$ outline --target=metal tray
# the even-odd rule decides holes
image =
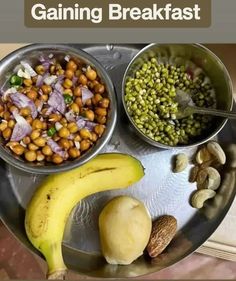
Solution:
[[[223,172],[223,183],[215,199],[209,202],[206,207],[199,212],[192,208],[189,203],[190,194],[197,189],[195,185],[188,182],[189,171],[191,166],[183,173],[175,174],[171,172],[171,166],[172,157],[181,150],[163,150],[149,146],[139,139],[132,130],[123,110],[121,102],[121,82],[126,67],[131,59],[144,45],[72,45],[77,48],[82,48],[98,59],[107,70],[114,82],[119,102],[118,124],[111,140],[104,151],[109,152],[113,151],[131,154],[141,160],[145,168],[146,175],[142,181],[129,189],[100,193],[89,197],[78,204],[73,211],[67,224],[64,236],[63,247],[63,255],[68,268],[82,274],[99,277],[134,277],[156,272],[177,262],[192,253],[207,240],[221,223],[234,199],[236,191],[236,174],[235,165],[236,157],[232,157],[232,149],[236,149],[232,145],[236,136],[236,124],[229,121],[223,130],[217,137],[218,141],[224,145],[228,157],[227,166]],[[99,239],[97,222],[99,213],[107,201],[115,196],[124,194],[131,195],[143,201],[149,210],[153,218],[165,214],[175,215],[178,222],[178,233],[165,252],[156,259],[151,260],[144,256],[128,266],[114,266],[106,264],[99,251]],[[31,250],[39,254],[31,245],[26,237],[24,229],[24,210],[38,183],[42,180],[42,176],[24,173],[1,162],[0,169],[1,180],[0,185],[0,216],[7,226],[17,238]],[[191,157],[197,149],[182,150]]]

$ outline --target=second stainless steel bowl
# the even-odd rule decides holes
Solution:
[[[128,77],[134,77],[135,72],[139,69],[141,65],[148,61],[150,58],[155,57],[165,60],[172,60],[178,65],[185,65],[185,63],[191,61],[197,66],[204,70],[207,76],[210,78],[216,93],[217,107],[218,109],[227,110],[231,110],[233,105],[233,88],[231,79],[226,68],[219,58],[207,48],[199,44],[150,44],[139,52],[131,61],[127,68],[123,79],[122,90],[122,101],[127,115],[138,136],[146,142],[154,146],[166,149],[170,149],[174,146],[169,146],[153,140],[145,135],[145,134],[138,129],[128,112],[124,98],[125,94],[125,86]],[[178,147],[183,148],[197,146],[208,141],[220,132],[228,120],[226,119],[215,118],[213,129],[196,141],[187,145],[178,145],[174,147]]]

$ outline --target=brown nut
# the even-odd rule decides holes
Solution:
[[[173,238],[177,230],[177,220],[172,216],[171,216],[166,215],[161,217],[154,222],[153,223],[152,230],[149,242],[147,246],[147,251],[150,257],[154,258],[161,254],[169,244]]]

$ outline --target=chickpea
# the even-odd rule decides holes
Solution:
[[[60,129],[58,133],[59,137],[64,138],[68,138],[70,134],[70,131],[66,128],[64,127]]]
[[[0,123],[0,131],[4,131],[8,126],[8,122],[4,122]]]
[[[73,86],[73,82],[69,79],[68,78],[66,79],[65,80],[63,84],[63,87],[67,89],[69,89]]]
[[[12,133],[12,129],[8,128],[4,129],[6,130],[3,130],[2,134],[5,140],[6,138],[6,140],[10,139]]]
[[[31,90],[27,93],[27,97],[34,101],[37,99],[38,95],[38,94],[35,90]]]
[[[22,145],[18,144],[19,145],[16,145],[11,148],[12,150],[15,154],[20,156],[21,155],[24,153],[25,149]]]
[[[81,131],[79,132],[82,139],[91,139],[91,134],[88,129],[82,128],[84,129],[79,130]]]
[[[32,124],[32,128],[35,129],[43,129],[43,125],[42,121],[38,120],[40,119],[35,119]]]
[[[99,94],[95,94],[95,95],[92,99],[93,104],[96,105],[104,98]]]
[[[45,145],[42,149],[43,154],[46,156],[52,156],[53,154],[51,147],[47,145]]]
[[[40,99],[36,99],[34,103],[35,103],[36,108],[39,108],[37,107],[41,106],[42,101]]]
[[[54,154],[52,157],[52,162],[56,164],[61,164],[63,162],[63,158],[59,155],[58,154]]]
[[[16,123],[14,120],[10,120],[8,123],[8,127],[12,129],[13,129]]]
[[[0,112],[3,112],[4,111],[4,107],[1,103],[0,105]]]
[[[36,155],[37,159],[36,157],[37,161],[41,162],[44,161],[45,157],[42,153],[41,151],[37,151],[36,153],[37,157]]]
[[[28,116],[27,118],[26,116],[26,121],[29,122],[27,123],[31,125],[33,122],[33,118],[30,116]]]
[[[71,96],[73,96],[73,93],[71,89],[65,89],[63,93],[63,94],[67,94]]]
[[[32,143],[31,142],[28,146],[29,150],[31,151],[35,151],[39,149],[40,148],[36,145]]]
[[[25,154],[25,159],[30,162],[34,162],[36,160],[37,156],[35,151],[26,151]]]
[[[67,63],[66,68],[68,70],[70,70],[74,72],[76,71],[78,67],[76,63],[72,60],[71,60]]]
[[[81,87],[76,87],[74,90],[74,96],[79,97],[83,96],[82,95],[82,92]]]
[[[92,132],[91,134],[91,138],[92,142],[96,143],[95,142],[97,141],[98,137],[98,135],[96,133]]]
[[[54,114],[50,114],[49,117],[49,121],[54,123],[59,122],[62,118],[63,117],[59,114],[58,114],[52,113]]]
[[[31,140],[34,140],[38,138],[38,136],[39,138],[41,133],[39,129],[34,130],[32,131],[30,136]]]
[[[77,103],[72,103],[70,107],[73,112],[78,113],[80,112],[80,109]]]
[[[76,69],[75,76],[78,77],[82,74],[82,70],[81,69],[78,69],[77,71]]]
[[[50,68],[50,73],[53,74],[55,73],[56,67],[55,65],[51,65]]]
[[[68,124],[67,129],[71,132],[69,133],[73,134],[78,132],[78,127],[76,123],[74,122],[72,122]]]
[[[43,92],[45,95],[49,95],[52,91],[52,87],[50,85],[46,85],[46,84],[41,87],[41,88]]]
[[[19,144],[20,143],[16,142],[11,141],[7,143],[6,145],[8,148],[9,146],[11,150],[14,146],[19,145]]]
[[[10,112],[12,113],[17,110],[18,110],[16,106],[12,105],[9,109]]]
[[[43,75],[45,73],[45,69],[43,65],[38,65],[35,67],[35,71],[40,75]]]
[[[26,117],[30,115],[31,113],[31,111],[29,107],[23,107],[25,108],[21,108],[19,113],[20,113],[21,116]]]
[[[3,118],[8,121],[9,119],[10,121],[11,115],[7,110],[5,113],[4,111]]]
[[[104,108],[99,107],[95,109],[95,113],[99,116],[106,116],[107,114],[107,110]]]
[[[70,147],[74,147],[74,143],[71,139],[70,141],[69,139]]]
[[[88,81],[87,86],[91,89],[95,88],[94,87],[94,85],[92,81]]]
[[[86,103],[85,103],[87,106],[91,106],[92,104],[92,99],[90,99],[86,100]]]
[[[96,79],[97,77],[97,72],[90,67],[88,67],[86,71],[86,76],[88,79],[92,81]]]
[[[67,121],[67,119],[63,117],[60,122],[62,126],[63,125],[65,127],[67,127],[68,126]]]
[[[59,145],[63,148],[67,150],[71,147],[69,140],[68,140],[64,138],[63,138],[59,140]]]
[[[83,84],[81,85],[86,85],[88,81],[86,76],[83,74],[82,73],[79,77],[79,83]]]
[[[94,128],[94,132],[100,137],[103,135],[105,128],[103,125],[96,125]]]
[[[26,145],[28,145],[31,141],[30,137],[27,136],[23,138],[23,143]]]
[[[35,145],[37,145],[39,147],[44,147],[46,143],[46,139],[42,137],[39,137],[37,138],[33,141]]]
[[[70,148],[68,152],[70,157],[72,158],[76,158],[80,156],[80,151],[78,149],[74,148]]]
[[[76,137],[74,139],[75,142],[80,142],[82,140],[80,136],[81,135],[76,135]]]
[[[110,100],[108,98],[104,98],[99,102],[99,106],[103,108],[108,108],[110,103]]]
[[[91,110],[86,110],[85,112],[85,116],[88,120],[93,122],[95,118],[95,115],[93,111]]]
[[[75,103],[80,107],[82,107],[83,106],[82,99],[79,97],[78,96],[75,100]]]
[[[60,138],[58,134],[59,133],[55,133],[53,136],[53,140],[56,142],[60,140]]]
[[[65,74],[66,78],[67,78],[71,80],[72,79],[74,75],[74,71],[70,70],[72,69],[67,69],[65,72]]]
[[[31,79],[24,79],[24,85],[28,87],[32,86],[33,82]]]
[[[48,95],[41,95],[40,98],[40,100],[44,101],[42,102],[47,102],[49,98]]]
[[[64,75],[65,71],[63,69],[59,69],[61,70],[56,71],[56,75],[59,76]]]
[[[103,94],[105,92],[105,88],[103,84],[97,84],[94,88],[95,92],[99,94]]]
[[[42,124],[43,128],[41,129],[46,130],[47,130],[47,122],[42,122],[43,126]]]
[[[82,140],[80,144],[80,147],[81,151],[85,151],[89,149],[91,144],[89,140]]]
[[[96,119],[98,123],[103,125],[106,124],[106,117],[104,116],[96,116]]]

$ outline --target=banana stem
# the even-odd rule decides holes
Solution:
[[[44,255],[46,259],[48,266],[48,270],[47,279],[60,280],[64,280],[66,275],[67,269],[66,265],[64,263],[63,259],[61,246],[61,242],[54,242],[53,244],[49,244],[45,243],[41,248],[42,252]]]

